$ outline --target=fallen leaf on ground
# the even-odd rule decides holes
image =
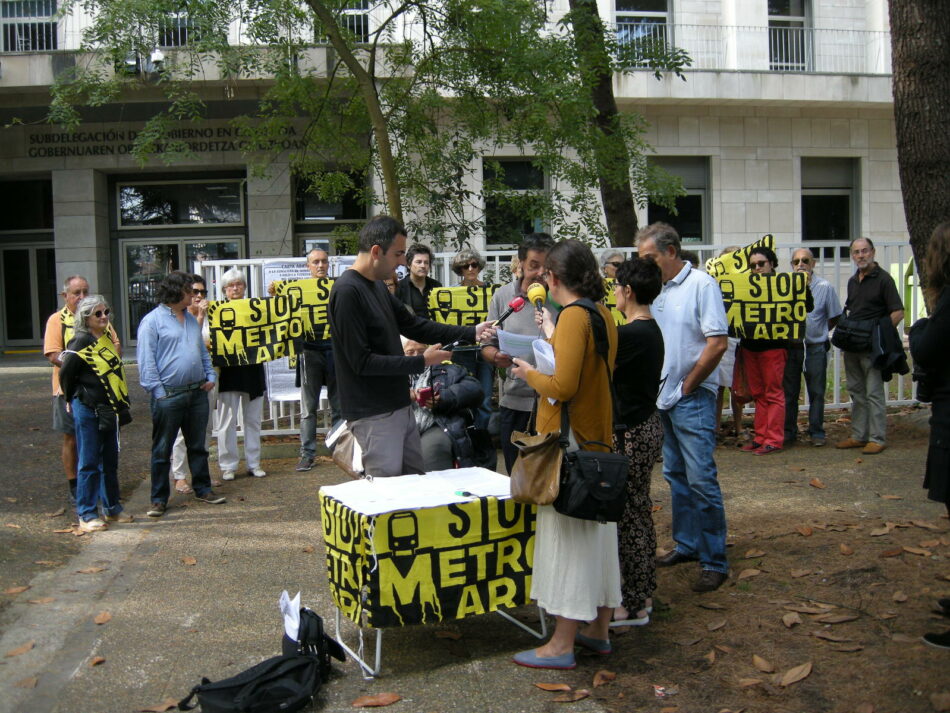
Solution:
[[[178,700],[171,698],[167,698],[160,703],[140,709],[140,713],[164,713],[178,706]]]
[[[314,546],[310,545],[303,547],[302,550],[305,553],[310,553],[314,552]]]
[[[94,622],[98,625],[102,625],[108,622],[112,619],[112,615],[108,611],[104,611],[97,614],[94,618]]]
[[[813,529],[806,525],[801,525],[796,528],[796,531],[804,537],[810,537],[813,533]]]
[[[814,621],[829,624],[834,624],[843,623],[855,620],[859,618],[857,614],[837,614],[829,613],[814,618]]]
[[[22,529],[20,525],[19,524],[11,523],[6,523],[5,526],[9,528],[16,529]]]
[[[840,636],[827,631],[821,630],[811,632],[811,636],[829,641],[836,642],[841,642],[850,641],[846,637]]]
[[[757,655],[753,654],[752,660],[754,667],[761,671],[765,673],[771,673],[775,671],[774,666],[770,662],[763,658]]]
[[[800,681],[809,676],[812,671],[812,664],[810,661],[787,670],[782,676],[779,682],[779,686],[786,687]]]
[[[864,649],[863,645],[857,644],[843,644],[831,647],[832,650],[838,652],[844,652],[848,653],[860,651]]]
[[[898,556],[902,554],[903,550],[902,548],[895,548],[884,551],[879,554],[879,557],[886,558]]]
[[[615,680],[616,678],[616,673],[608,670],[600,670],[594,675],[593,682],[593,687],[598,687]]]
[[[812,573],[812,570],[808,569],[794,569],[796,570],[791,570],[790,575],[793,578],[800,578],[808,575]]]
[[[819,478],[815,477],[809,481],[809,485],[816,488],[821,489],[827,488],[825,485]]]
[[[942,539],[932,539],[919,542],[919,546],[923,548],[931,548],[939,546],[943,544]]]
[[[902,500],[903,498],[902,496],[890,494],[883,494],[879,496],[883,499],[890,500]]]
[[[36,677],[29,677],[16,682],[14,685],[17,687],[22,688],[32,689],[36,687],[38,680]]]
[[[65,514],[65,507],[62,507],[57,510],[49,513],[45,513],[45,516],[49,518],[57,517]]]
[[[900,643],[919,643],[920,639],[917,637],[910,636],[902,633],[896,633],[891,636],[892,641]]]
[[[3,499],[7,502],[11,503],[15,503],[17,502],[17,498],[13,497],[6,497]]]
[[[886,525],[882,527],[870,530],[869,534],[871,537],[875,537],[885,535],[891,533],[891,528]]]
[[[354,700],[351,704],[352,707],[376,707],[387,706],[400,700],[402,697],[398,694],[390,692],[386,692],[377,694],[362,696]]]
[[[461,633],[449,630],[437,630],[434,637],[442,639],[458,640],[462,637]]]
[[[721,644],[715,644],[714,648],[724,653],[729,654],[734,653],[735,649],[729,646]]]
[[[884,612],[877,617],[881,620],[887,620],[895,618],[898,616],[896,612]]]
[[[581,688],[580,690],[572,691],[560,694],[550,699],[554,702],[574,702],[585,699],[590,696],[590,691]]]
[[[950,692],[943,691],[945,692],[934,693],[930,695],[930,702],[935,711],[941,712],[950,711]]]
[[[30,589],[30,585],[22,585],[18,586],[11,587],[3,591],[4,594],[12,595],[21,593]]]
[[[721,610],[725,608],[723,605],[713,602],[698,602],[697,605],[702,608],[712,610]]]
[[[712,648],[703,658],[710,664],[714,664],[716,660],[716,651]]]
[[[940,527],[932,523],[926,521],[918,520],[912,520],[911,524],[917,527],[930,530],[939,530]]]
[[[47,566],[57,566],[61,564],[61,562],[49,560],[38,560],[33,562],[35,564]]]
[[[737,581],[739,581],[757,576],[763,572],[759,569],[749,568],[741,571],[737,577]]]
[[[94,567],[89,567],[81,569],[76,571],[77,573],[90,574],[97,573],[105,570],[105,567],[97,566],[92,566]]]
[[[755,558],[765,556],[766,553],[762,550],[758,549],[751,549],[745,552],[744,558]]]
[[[180,559],[182,563],[187,566],[195,566],[197,563],[197,558],[190,556],[185,556]]]
[[[702,640],[702,637],[696,637],[696,638],[673,640],[675,644],[686,647],[694,645]]]
[[[854,713],[874,713],[874,707],[872,703],[867,702],[863,702],[855,706]]]
[[[902,547],[903,551],[913,554],[921,556],[931,556],[932,552],[927,549],[911,546],[906,546],[906,545]]]
[[[17,648],[11,650],[6,653],[4,657],[13,657],[21,655],[33,649],[35,645],[35,641],[31,640]]]
[[[57,529],[53,530],[53,533],[62,534],[72,534],[74,531],[72,527],[68,528],[60,529]]]
[[[542,690],[549,691],[569,691],[573,689],[570,685],[563,683],[534,683],[533,685],[538,688]]]
[[[715,631],[722,628],[726,625],[726,619],[718,619],[711,622],[706,626],[709,631]]]
[[[827,612],[827,610],[819,607],[793,604],[786,604],[783,608],[789,611],[807,614],[823,614]]]
[[[856,458],[855,463],[859,464],[863,463],[863,459],[859,458]]]
[[[45,597],[41,597],[36,599],[28,600],[28,603],[38,605],[50,603],[56,600],[54,599],[56,598],[49,596]]]
[[[788,628],[791,628],[796,625],[804,623],[801,617],[797,612],[789,612],[782,617],[783,624]]]
[[[900,603],[908,601],[908,595],[901,591],[896,591],[892,596],[892,601]]]
[[[662,510],[662,505],[653,505],[652,510],[653,513],[658,512]]]
[[[759,679],[755,678],[738,678],[738,684],[740,688],[746,688],[759,685],[763,682]]]
[[[844,543],[839,543],[839,550],[842,555],[849,556],[854,554],[853,548],[848,545]]]
[[[94,667],[100,665],[106,661],[105,657],[100,656],[96,656],[91,659],[89,665],[90,667]]]

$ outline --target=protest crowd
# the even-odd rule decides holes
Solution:
[[[537,232],[524,237],[512,266],[512,282],[495,287],[480,278],[487,262],[477,251],[465,247],[450,264],[459,284],[445,287],[431,277],[432,250],[423,244],[407,245],[407,231],[396,219],[381,214],[362,227],[354,265],[333,280],[328,276],[329,256],[319,248],[306,254],[310,279],[275,282],[264,297],[247,299],[248,278],[240,269],[227,270],[212,296],[204,277],[174,270],[158,287],[158,304],[138,325],[137,363],[152,419],[150,519],[164,516],[172,489],[217,506],[227,501],[215,488],[243,473],[262,479],[261,420],[266,384],[263,361],[294,355],[301,402],[299,472],[315,466],[321,390],[327,388],[336,449],[359,450],[362,471],[375,479],[477,466],[510,474],[513,499],[537,507],[530,598],[556,619],[554,633],[542,646],[515,654],[514,663],[535,668],[572,669],[577,646],[609,655],[611,628],[649,625],[658,568],[693,563],[693,592],[712,592],[728,581],[727,522],[714,452],[724,432],[742,435],[742,405],[754,404],[754,427],[740,449],[751,457],[772,455],[797,443],[825,447],[824,409],[830,349],[842,350],[851,409],[851,434],[833,446],[875,456],[887,448],[884,387],[894,374],[909,372],[900,332],[905,309],[892,276],[876,262],[873,241],[859,237],[849,246],[854,268],[843,304],[809,248],[794,249],[790,265],[779,265],[771,235],[749,246],[730,247],[704,265],[683,249],[675,228],[658,222],[639,230],[633,256],[612,248],[596,256],[586,244]],[[44,353],[53,366],[53,428],[63,434],[61,459],[81,530],[89,533],[133,521],[118,499],[119,431],[128,420],[132,387],[125,381],[120,340],[110,322],[110,305],[79,275],[63,284],[64,306],[47,321]],[[950,223],[935,230],[928,253],[932,315],[909,330],[919,398],[934,403],[925,480],[929,498],[950,506],[950,375],[944,355],[950,345]],[[611,500],[591,518],[561,502],[562,468],[593,461],[615,482]],[[658,558],[649,481],[657,461],[670,490],[673,546]],[[270,343],[241,331],[243,314],[267,315]],[[803,378],[808,399],[807,428],[799,434],[798,417]],[[216,473],[209,464],[210,420],[219,447]],[[930,644],[950,649],[949,632],[924,636]],[[456,310],[455,295],[470,297],[476,309]],[[536,455],[547,446],[556,458],[545,465]],[[325,305],[323,320],[302,307]],[[538,357],[538,342],[545,342],[550,364]],[[728,390],[732,420],[721,415]],[[236,433],[243,428],[243,472]]]

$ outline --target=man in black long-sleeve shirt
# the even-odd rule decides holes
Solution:
[[[336,280],[330,294],[329,311],[337,384],[342,413],[362,450],[365,473],[374,476],[390,476],[425,472],[419,435],[410,408],[408,375],[421,372],[427,366],[451,359],[451,353],[441,348],[441,344],[458,340],[478,341],[491,336],[492,330],[487,322],[473,328],[441,324],[412,315],[381,281],[390,276],[398,265],[405,264],[406,231],[400,222],[383,214],[370,220],[360,233],[357,259],[351,268]],[[400,335],[430,345],[422,356],[403,356]]]

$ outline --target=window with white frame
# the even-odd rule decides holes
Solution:
[[[58,25],[55,15],[57,11],[57,0],[0,0],[0,21],[2,28],[2,51],[7,52],[22,52],[52,50],[58,49]]]
[[[709,158],[704,156],[669,156],[665,157],[649,157],[649,162],[680,178],[687,195],[675,198],[676,214],[664,206],[649,201],[647,216],[648,224],[659,221],[665,222],[673,226],[679,234],[683,243],[705,243],[709,235],[708,224],[708,188]]]
[[[615,15],[618,41],[623,44],[659,45],[665,47],[670,43],[670,15],[669,0],[615,0]]]
[[[485,204],[484,211],[486,245],[491,248],[503,248],[519,245],[525,235],[544,230],[544,207],[547,201],[544,171],[526,158],[487,158],[483,158],[483,192]]]
[[[808,0],[768,0],[768,20],[770,71],[809,71],[813,68],[812,55],[812,42],[808,4]]]
[[[804,242],[850,241],[859,235],[857,214],[858,158],[802,157],[801,162],[802,190],[801,206],[802,220],[802,238]],[[823,248],[823,258],[833,258],[834,248]],[[848,248],[840,249],[842,258],[848,259]]]
[[[167,48],[188,46],[189,42],[194,40],[195,27],[193,22],[185,10],[166,13],[165,17],[160,23],[159,27],[158,46]]]
[[[341,26],[352,34],[355,38],[357,42],[364,43],[369,42],[369,0],[353,0],[344,7],[341,18]]]

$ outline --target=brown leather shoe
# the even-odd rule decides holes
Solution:
[[[667,567],[677,565],[682,563],[696,561],[696,557],[686,555],[675,549],[662,556],[656,558],[656,567]]]
[[[865,447],[868,443],[857,440],[853,438],[848,438],[844,440],[838,442],[834,445],[838,449],[842,449],[861,448]]]
[[[871,441],[866,444],[862,451],[863,454],[870,454],[868,455],[879,454],[887,447],[883,444]]]

